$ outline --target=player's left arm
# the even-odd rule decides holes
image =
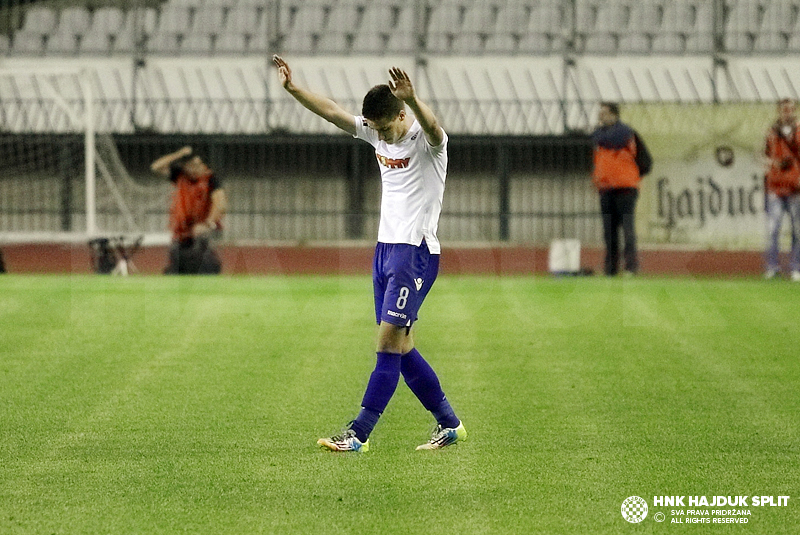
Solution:
[[[420,125],[430,145],[434,147],[441,145],[444,140],[444,132],[439,124],[435,115],[428,105],[419,99],[407,73],[397,67],[393,67],[389,72],[390,76],[389,86],[394,96],[403,101],[411,109]]]

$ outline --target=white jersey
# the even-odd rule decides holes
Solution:
[[[356,116],[356,138],[367,141],[374,147],[381,171],[382,191],[378,241],[385,243],[404,243],[419,246],[424,239],[431,254],[440,254],[440,245],[436,235],[443,197],[448,159],[447,154],[447,134],[439,146],[433,147],[429,144],[419,123],[415,120],[404,137],[392,145],[379,139],[378,133],[367,125],[363,117]]]

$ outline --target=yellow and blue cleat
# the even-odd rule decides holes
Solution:
[[[444,428],[440,425],[434,430],[432,438],[428,442],[417,447],[416,450],[429,450],[440,449],[453,444],[459,441],[464,441],[467,437],[467,432],[462,422],[459,422],[459,425],[455,428]]]
[[[344,451],[367,452],[369,449],[369,439],[362,443],[356,436],[354,431],[351,429],[347,429],[340,435],[338,435],[327,438],[320,438],[316,443],[333,451]]]

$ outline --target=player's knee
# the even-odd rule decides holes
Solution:
[[[380,324],[377,348],[377,352],[382,352],[400,354],[406,354],[414,347],[412,335],[410,329],[404,326],[397,326],[383,322]]]

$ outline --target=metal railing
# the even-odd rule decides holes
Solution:
[[[159,187],[164,181],[150,174],[149,165],[155,158],[184,144],[190,144],[209,161],[220,178],[231,202],[226,220],[226,241],[287,241],[297,243],[323,241],[375,240],[377,231],[380,190],[379,172],[371,146],[345,136],[164,136],[135,134],[114,136],[121,162],[141,186]],[[576,237],[589,244],[601,239],[596,193],[589,179],[591,148],[586,137],[500,137],[454,136],[450,139],[448,176],[439,236],[447,242],[504,242],[544,244],[557,237]],[[14,136],[17,158],[6,159],[0,169],[0,231],[82,231],[85,217],[79,136]],[[162,188],[163,200],[147,213],[147,226],[138,230],[151,234],[166,231],[169,190]],[[47,160],[35,176],[23,169],[30,158]],[[101,208],[98,217],[100,229],[108,216]],[[17,172],[6,166],[15,164]]]

